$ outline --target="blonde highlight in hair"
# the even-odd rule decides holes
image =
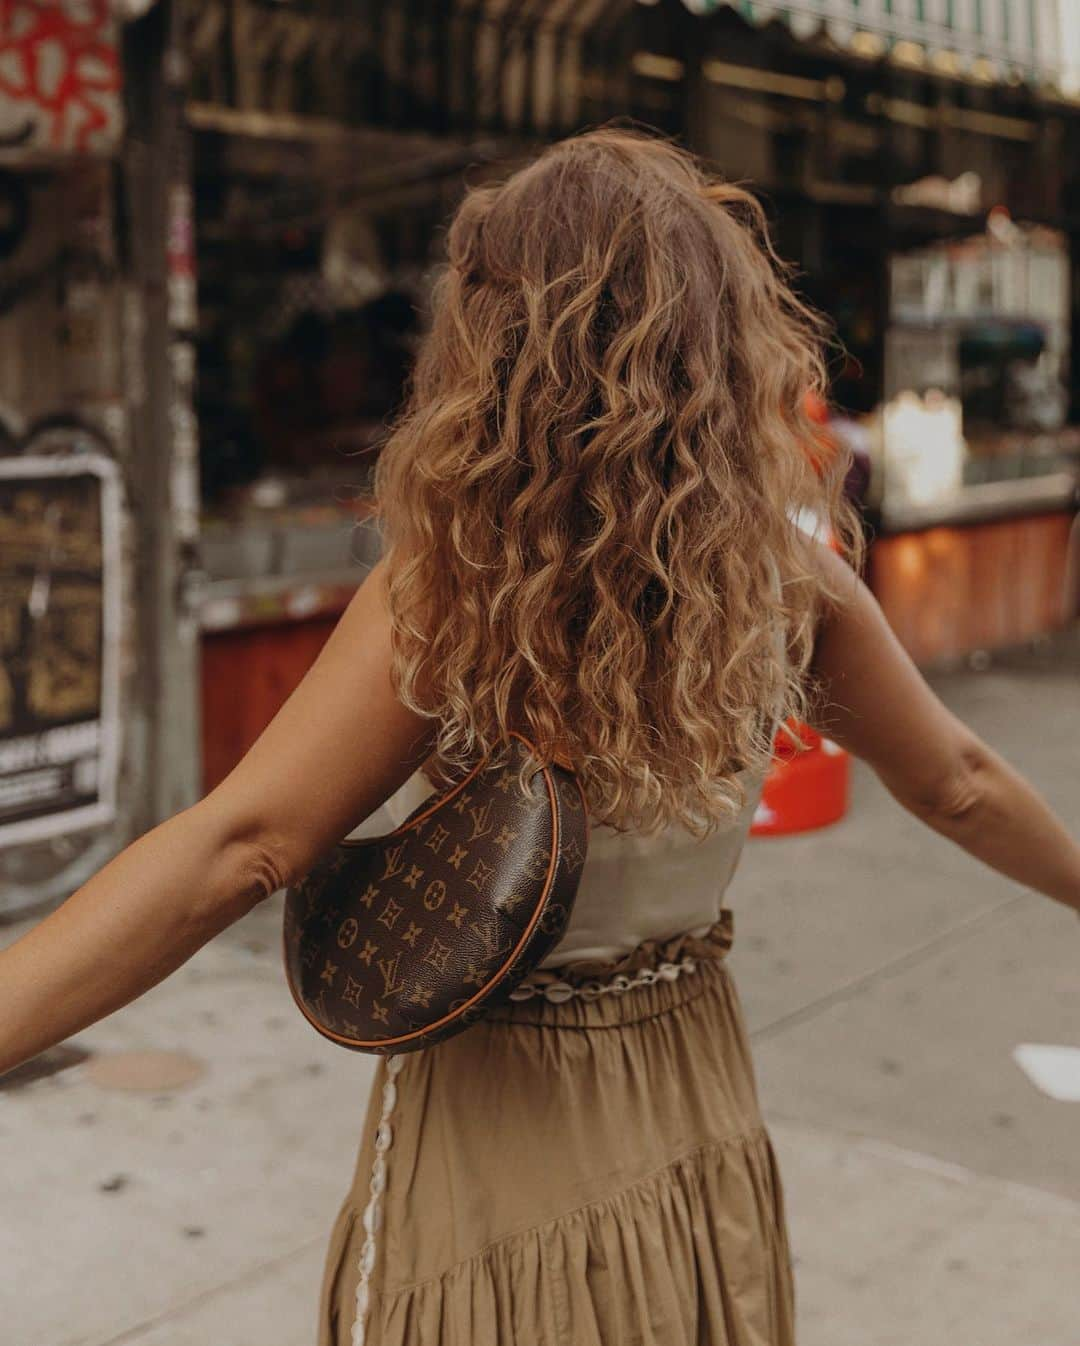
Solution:
[[[852,549],[857,529],[839,491],[843,465],[814,463],[815,430],[803,407],[808,391],[824,389],[821,319],[802,304],[772,248],[762,207],[749,192],[711,177],[691,155],[658,138],[608,127],[558,143],[501,183],[476,187],[463,200],[448,231],[448,264],[436,283],[432,326],[421,349],[407,403],[377,464],[375,491],[384,532],[397,690],[406,704],[437,721],[435,762],[450,776],[521,729],[546,751],[562,747],[578,767],[595,821],[646,831],[677,821],[701,835],[739,811],[745,796],[743,770],[767,767],[777,715],[800,713],[822,582],[793,517],[809,509]]]

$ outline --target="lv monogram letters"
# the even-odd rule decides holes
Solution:
[[[486,958],[491,959],[509,950],[514,942],[508,935],[497,917],[489,916],[469,922],[469,929],[479,937],[484,947]]]
[[[392,996],[397,994],[405,984],[404,978],[399,978],[398,973],[402,954],[398,953],[392,958],[379,959],[377,964],[383,978],[383,996]]]
[[[405,851],[407,843],[403,841],[397,845],[387,847],[384,856],[384,870],[381,877],[385,880],[393,877],[399,873],[403,867],[402,857]]]
[[[487,800],[481,805],[470,807],[469,811],[472,818],[472,830],[469,840],[475,841],[487,835],[492,829],[492,817],[494,804],[493,800]]]

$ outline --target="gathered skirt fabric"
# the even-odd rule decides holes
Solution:
[[[580,985],[587,978],[694,958],[693,971],[594,999],[513,1001],[454,1038],[400,1059],[382,1188],[361,1331],[356,1329],[356,1292],[387,1063],[380,1060],[362,1136],[354,1181],[332,1231],[322,1289],[318,1346],[575,1346],[793,1346],[794,1290],[782,1185],[770,1137],[761,1117],[743,1013],[725,955],[732,942],[733,915],[727,907],[708,935],[649,942],[615,965],[576,965],[548,975]]]

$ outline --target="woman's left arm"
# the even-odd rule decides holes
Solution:
[[[383,566],[379,564],[360,586],[310,670],[241,762],[213,792],[134,841],[25,936],[0,953],[0,1074],[123,1006],[169,975],[209,940],[265,898],[306,871],[317,857],[381,804],[431,752],[431,723],[403,707],[390,684],[391,638]]]

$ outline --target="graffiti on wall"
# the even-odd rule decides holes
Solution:
[[[0,148],[107,153],[118,144],[121,120],[121,75],[116,18],[109,0],[0,0]]]

